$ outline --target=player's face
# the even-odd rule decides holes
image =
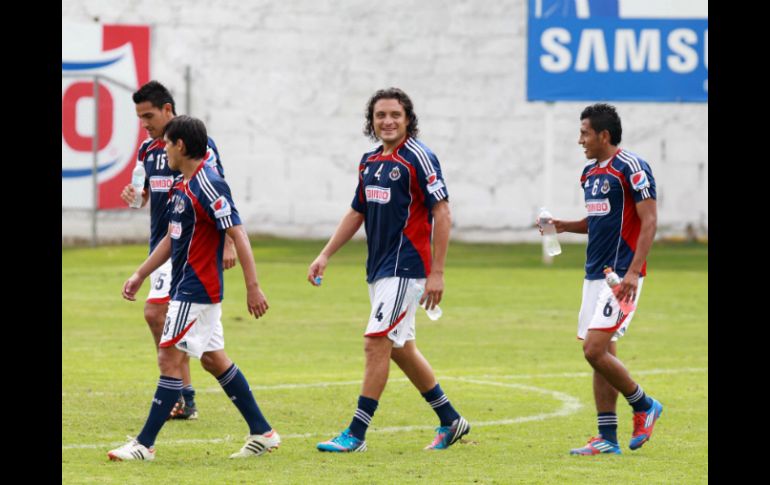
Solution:
[[[386,144],[392,144],[401,140],[405,137],[408,124],[408,120],[404,108],[398,100],[394,99],[380,99],[375,104],[373,110],[373,125],[376,136]]]
[[[164,136],[165,148],[166,153],[167,157],[168,166],[173,170],[179,170],[181,163],[181,140],[178,140],[176,145],[171,143],[171,142],[168,138]]]
[[[162,109],[154,107],[148,100],[140,103],[136,104],[136,113],[140,120],[142,127],[146,130],[151,138],[156,139],[162,136],[165,126],[173,117],[170,103],[166,103]]]
[[[591,127],[590,119],[586,118],[581,121],[580,135],[578,143],[583,146],[586,159],[590,160],[599,158],[604,150],[604,138]]]

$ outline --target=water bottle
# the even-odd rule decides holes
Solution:
[[[554,224],[547,222],[554,217],[547,209],[543,207],[538,216],[538,224],[543,228],[543,241],[545,246],[546,252],[549,256],[555,256],[561,254],[561,248],[557,238],[556,231]]]
[[[135,193],[134,200],[128,205],[132,208],[141,208],[143,199],[142,194],[144,189],[146,174],[143,162],[138,162],[132,173],[131,185],[133,186]]]
[[[427,315],[431,320],[436,321],[441,317],[443,313],[439,306],[437,305],[432,309],[428,309],[427,307],[423,307]],[[419,301],[422,296],[424,292],[424,287],[416,283],[413,286],[413,292],[415,300],[420,307]]]
[[[605,267],[604,272],[606,281],[608,285],[613,291],[616,296],[620,288],[621,279],[617,273],[615,273],[611,267]],[[619,305],[622,312],[627,315],[635,310],[635,306],[634,302],[628,302],[624,300],[622,301],[618,300]]]

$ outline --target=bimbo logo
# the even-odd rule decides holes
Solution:
[[[62,207],[91,207],[93,203],[92,181],[94,166],[94,149],[96,149],[96,166],[98,189],[98,208],[126,208],[120,198],[121,189],[129,180],[139,147],[146,134],[139,124],[131,94],[149,80],[149,27],[135,26],[78,24],[62,23]]]
[[[365,191],[366,197],[368,202],[373,202],[382,204],[386,204],[390,201],[391,193],[391,189],[375,186],[366,186]]]
[[[599,199],[597,200],[590,200],[586,201],[586,208],[589,216],[601,216],[609,214],[611,208],[610,203],[608,199]]]
[[[149,179],[151,191],[156,192],[168,192],[173,185],[173,177],[169,176],[154,176]]]

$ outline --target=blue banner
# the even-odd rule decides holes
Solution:
[[[698,0],[687,2],[661,2],[653,0],[529,0],[527,100],[553,101],[560,100],[675,101],[708,102],[708,28],[707,5]]]

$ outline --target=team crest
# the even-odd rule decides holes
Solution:
[[[650,183],[644,170],[631,174],[631,184],[635,191],[639,191],[650,187]]]
[[[607,180],[605,179],[600,191],[601,191],[602,194],[607,194],[610,190],[610,185],[609,180]]]
[[[185,202],[183,198],[177,195],[178,196],[175,196],[176,200],[173,212],[176,213],[183,213],[185,208]]]
[[[389,177],[392,181],[396,181],[397,180],[401,177],[401,173],[400,172],[399,167],[395,166],[391,171],[389,175]]]

